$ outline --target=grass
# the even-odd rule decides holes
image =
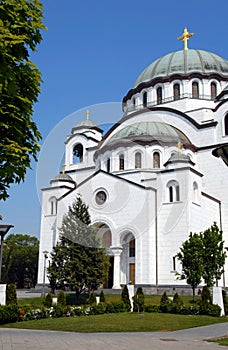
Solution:
[[[171,331],[207,325],[218,323],[227,322],[228,318],[218,318],[207,316],[180,315],[157,313],[145,313],[141,315],[136,313],[121,313],[119,314],[106,314],[102,315],[65,318],[45,319],[33,321],[28,321],[5,325],[2,327],[15,328],[48,330],[78,332],[140,332]],[[44,298],[37,297],[39,298],[29,298],[19,299],[18,303],[21,308],[27,306],[33,309],[41,308],[43,305]],[[145,295],[145,304],[160,304],[161,295]],[[120,301],[121,297],[120,294],[105,294],[106,302],[113,302]],[[186,306],[192,305],[193,304],[191,296],[180,296]],[[226,338],[223,340],[216,340],[214,341],[228,342]],[[196,296],[196,300],[201,298]]]
[[[224,346],[228,346],[228,336],[226,337],[220,338],[208,340],[210,342],[215,342],[219,344],[220,345]]]
[[[140,332],[171,331],[207,325],[218,323],[227,322],[227,318],[218,318],[207,316],[190,316],[169,314],[157,313],[146,313],[142,314],[132,313],[120,313],[118,314],[108,314],[92,316],[85,316],[68,318],[66,317],[62,318],[35,320],[37,321],[28,321],[9,324],[2,326],[6,328],[35,329],[42,330],[47,330],[64,331],[89,333],[94,332]]]

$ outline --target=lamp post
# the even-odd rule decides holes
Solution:
[[[228,144],[226,144],[228,143],[224,144],[217,148],[212,151],[212,154],[216,157],[221,157],[225,164],[228,166]]]
[[[4,238],[7,233],[10,229],[11,228],[15,226],[11,225],[0,225],[0,235],[1,239],[0,243],[1,241],[0,252],[0,284],[1,282],[1,276],[2,264],[3,248],[3,244]]]
[[[46,261],[48,257],[48,253],[49,253],[46,249],[44,252],[43,250],[44,258],[44,263],[43,278],[43,285],[42,296],[45,296],[45,285],[46,269]]]

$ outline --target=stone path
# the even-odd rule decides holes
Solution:
[[[69,350],[128,350],[126,349],[135,350],[184,350],[198,350],[223,349],[217,343],[209,343],[203,340],[221,336],[228,334],[228,323],[220,324],[179,331],[171,332],[137,333],[72,333],[66,332],[44,331],[9,329],[0,328],[0,350]]]

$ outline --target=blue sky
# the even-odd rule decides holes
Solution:
[[[32,58],[42,73],[43,83],[41,87],[42,91],[39,97],[39,101],[34,107],[34,118],[43,137],[41,145],[47,144],[53,134],[58,135],[58,142],[53,143],[53,157],[47,152],[42,149],[38,166],[38,186],[36,182],[37,165],[33,162],[33,170],[28,172],[24,183],[12,186],[10,190],[10,198],[6,201],[0,203],[0,212],[3,216],[3,223],[9,223],[15,226],[10,232],[34,235],[39,237],[40,206],[39,201],[40,187],[49,185],[50,179],[56,175],[59,170],[60,162],[53,164],[58,147],[64,148],[64,143],[66,136],[74,125],[85,118],[85,111],[88,107],[91,111],[90,118],[99,124],[116,122],[121,116],[120,104],[124,96],[133,85],[137,77],[146,66],[159,57],[173,51],[181,50],[183,46],[182,42],[176,40],[182,33],[185,26],[195,34],[189,41],[189,48],[208,50],[228,59],[228,26],[227,22],[228,2],[224,0],[211,1],[207,0],[185,2],[177,0],[173,1],[165,0],[161,2],[157,1],[145,0],[141,2],[126,0],[105,1],[101,0],[94,1],[56,0],[43,0],[44,12],[44,22],[49,31],[43,33],[43,41]]]

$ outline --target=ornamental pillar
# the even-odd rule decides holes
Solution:
[[[113,285],[112,289],[121,289],[120,282],[120,256],[122,252],[122,247],[111,247],[111,249],[114,255],[114,263],[113,280]]]

